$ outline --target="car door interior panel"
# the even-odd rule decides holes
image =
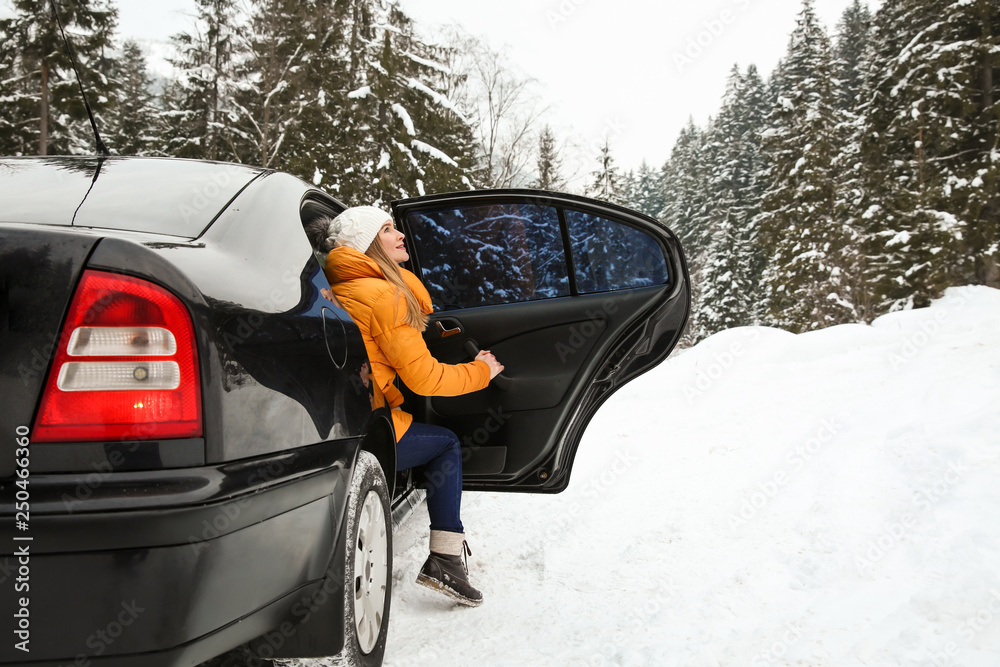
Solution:
[[[465,488],[556,492],[565,488],[580,434],[599,405],[621,384],[658,363],[674,346],[686,321],[689,305],[686,267],[675,236],[660,223],[635,212],[585,198],[528,191],[490,191],[425,197],[393,203],[393,212],[411,250],[411,267],[428,287],[435,309],[424,337],[433,355],[444,363],[468,363],[479,349],[489,349],[506,368],[485,390],[457,397],[421,397],[408,394],[407,402],[418,420],[452,428],[462,441]]]

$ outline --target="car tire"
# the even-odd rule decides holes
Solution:
[[[346,664],[352,667],[377,667],[382,664],[386,644],[391,598],[392,570],[392,537],[390,511],[390,500],[383,471],[376,457],[367,451],[360,451],[354,471],[347,509],[344,601],[345,641],[343,654]]]

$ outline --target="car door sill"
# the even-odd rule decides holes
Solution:
[[[393,531],[397,530],[405,521],[416,507],[425,500],[426,492],[424,489],[416,488],[411,488],[400,497],[394,500],[392,507],[391,514],[392,527]]]

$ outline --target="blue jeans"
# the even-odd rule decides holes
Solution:
[[[462,462],[459,438],[447,428],[413,422],[397,444],[397,470],[404,470],[426,464],[423,487],[427,492],[427,505],[430,518],[430,529],[462,533],[464,529],[460,517],[462,486]]]

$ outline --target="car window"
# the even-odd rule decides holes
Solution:
[[[654,238],[642,231],[596,215],[577,211],[567,210],[565,214],[568,228],[574,264],[578,293],[590,293],[635,288],[667,283],[669,278],[664,251]]]
[[[528,301],[569,295],[570,289],[566,259],[557,208],[523,203],[459,206],[436,210],[416,211],[408,215],[407,226],[411,236],[411,246],[419,259],[424,281],[436,310]]]

